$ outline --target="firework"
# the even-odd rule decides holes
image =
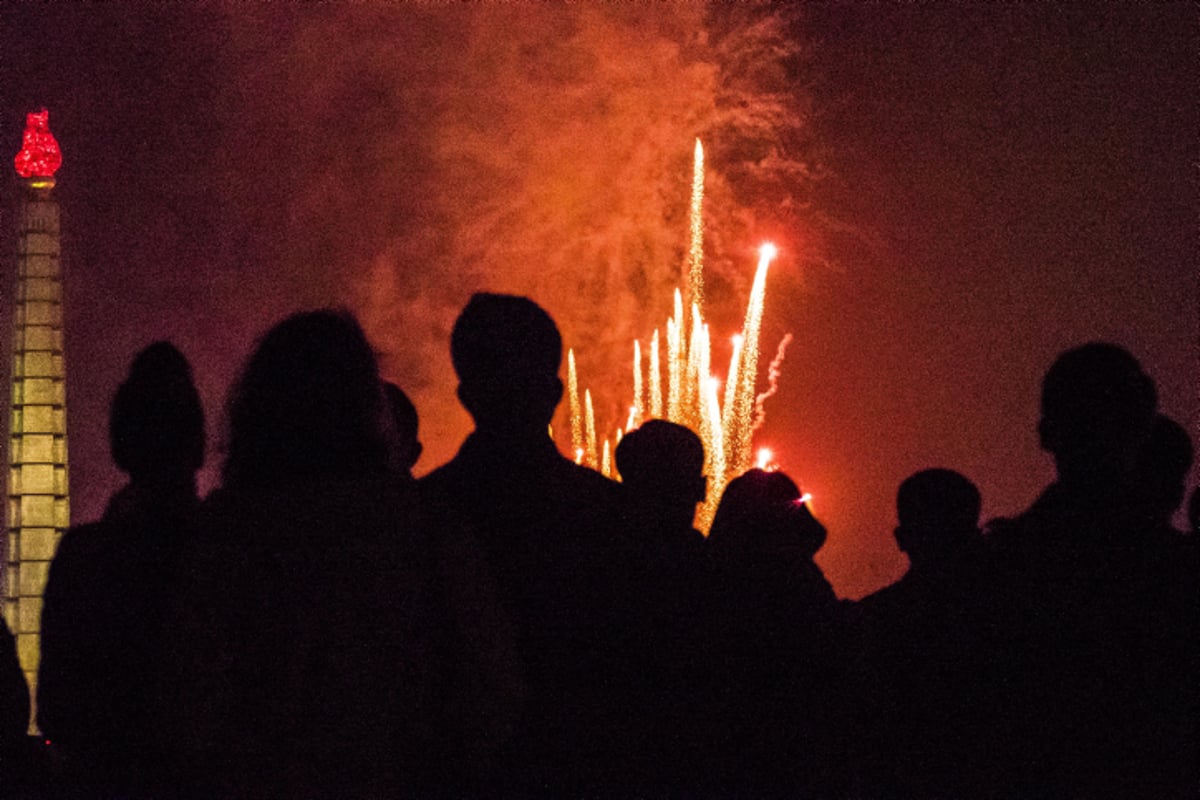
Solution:
[[[763,401],[773,393],[788,338],[782,344],[770,366],[770,389],[762,395],[755,394],[767,274],[777,250],[771,242],[762,245],[741,332],[732,338],[732,351],[722,401],[720,380],[711,374],[712,353],[709,327],[703,316],[703,148],[697,139],[694,163],[687,287],[689,315],[685,315],[683,291],[675,289],[672,314],[665,323],[665,351],[657,328],[650,337],[648,364],[644,373],[641,342],[633,342],[633,397],[625,427],[630,430],[650,418],[664,418],[691,428],[702,439],[706,454],[705,472],[709,477],[709,497],[697,512],[697,528],[707,533],[725,485],[753,465],[752,438],[763,419]],[[573,350],[568,352],[568,364],[573,442],[577,462],[611,474],[610,438],[604,437],[602,454],[598,449],[595,419],[590,390],[585,391],[581,408]],[[759,462],[771,460],[769,449],[759,452]],[[666,398],[663,391],[663,360],[666,373]],[[616,430],[615,439],[619,443],[623,430]]]

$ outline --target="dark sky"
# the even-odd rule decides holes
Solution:
[[[209,413],[215,467],[224,392],[256,336],[290,309],[345,303],[362,314],[390,376],[411,390],[423,418],[426,472],[452,454],[469,423],[453,402],[445,337],[455,309],[478,287],[531,293],[560,320],[567,343],[595,350],[648,333],[668,313],[670,269],[627,269],[628,255],[608,255],[581,277],[574,268],[589,241],[619,253],[641,248],[651,261],[684,245],[687,154],[715,74],[688,61],[691,50],[709,46],[688,6],[657,6],[659,19],[612,22],[598,6],[540,7],[323,6],[302,12],[279,7],[0,5],[0,155],[17,152],[24,112],[46,104],[66,157],[59,184],[67,251],[67,350],[73,518],[94,518],[121,478],[107,460],[106,407],[134,351],[157,338],[173,338],[193,360]],[[1198,435],[1200,396],[1197,265],[1197,18],[1191,3],[1108,5],[817,5],[806,7],[793,33],[804,54],[799,82],[816,178],[804,184],[802,211],[790,215],[730,214],[728,227],[710,226],[717,283],[733,297],[713,317],[737,320],[758,234],[772,232],[784,251],[768,286],[764,343],[795,336],[759,439],[809,491],[832,533],[820,559],[840,593],[856,597],[899,576],[905,563],[892,542],[894,488],[911,472],[930,465],[960,469],[982,487],[987,515],[1015,513],[1052,477],[1035,435],[1039,379],[1058,351],[1100,337],[1128,345],[1159,382],[1162,408]],[[741,191],[736,154],[712,138],[714,216]],[[3,252],[11,253],[16,183],[2,182]]]

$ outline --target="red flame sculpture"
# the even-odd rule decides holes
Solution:
[[[51,178],[61,165],[62,157],[59,146],[48,125],[48,110],[43,110],[27,114],[27,122],[23,137],[23,147],[14,159],[16,172],[23,178]]]

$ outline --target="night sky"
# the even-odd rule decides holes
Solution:
[[[858,597],[900,576],[906,563],[892,541],[895,488],[906,475],[931,465],[958,469],[981,486],[987,517],[1022,511],[1053,474],[1035,434],[1040,377],[1058,352],[1091,339],[1109,339],[1129,347],[1158,382],[1162,409],[1200,436],[1197,256],[1197,16],[1192,3],[1105,5],[813,5],[786,23],[798,56],[782,72],[738,61],[741,18],[680,5],[283,6],[0,4],[0,156],[17,153],[25,112],[46,105],[65,156],[57,190],[64,230],[72,519],[95,519],[122,480],[107,455],[107,406],[135,350],[158,338],[171,338],[192,358],[210,419],[209,487],[220,459],[224,394],[256,336],[290,310],[342,303],[360,313],[388,376],[412,393],[422,417],[425,473],[452,455],[470,422],[454,404],[447,335],[455,313],[478,288],[529,293],[555,316],[592,386],[626,386],[630,342],[665,321],[687,229],[685,217],[692,136],[704,136],[711,162],[709,235],[713,327],[733,334],[752,275],[754,246],[769,234],[782,248],[768,285],[763,347],[794,336],[759,439],[809,492],[831,535],[819,559],[840,595]],[[782,79],[791,93],[789,151],[803,167],[792,186],[764,188],[766,139],[734,144],[720,109],[733,88],[778,98]],[[0,252],[11,284],[17,184],[11,173],[0,185]],[[598,409],[616,414],[627,398],[613,395]]]

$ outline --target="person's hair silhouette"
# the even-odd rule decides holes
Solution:
[[[916,473],[902,482],[897,495],[897,512],[899,524],[895,530],[896,541],[900,549],[907,554],[913,566],[917,568],[953,557],[979,538],[979,518],[981,507],[981,495],[973,483],[957,472],[945,469],[928,469]]]
[[[793,480],[782,472],[752,469],[728,483],[718,507],[708,537],[716,549],[761,553],[783,550],[795,550],[810,559],[823,546],[826,538],[826,528],[811,514],[800,490]]]
[[[562,342],[556,324],[541,307],[526,297],[478,292],[471,298],[454,325],[451,337],[451,357],[459,382],[458,397],[481,431],[516,434],[544,434],[562,395],[563,385],[557,374],[562,359]]]
[[[229,447],[223,470],[224,485],[268,484],[292,478],[339,474],[344,475],[383,471],[387,452],[381,427],[382,396],[375,356],[358,322],[347,311],[323,310],[294,314],[272,328],[258,344],[232,394],[229,409]]]
[[[179,594],[179,623],[174,630],[177,708],[170,723],[181,744],[179,775],[161,796],[310,797],[422,797],[470,792],[449,785],[478,766],[471,760],[497,747],[516,701],[498,687],[513,644],[472,541],[447,518],[433,516],[412,482],[398,481],[388,467],[388,414],[375,356],[358,322],[346,311],[324,310],[294,314],[271,328],[253,350],[231,397],[229,452],[222,485],[205,499]],[[254,735],[239,735],[251,718]]]

